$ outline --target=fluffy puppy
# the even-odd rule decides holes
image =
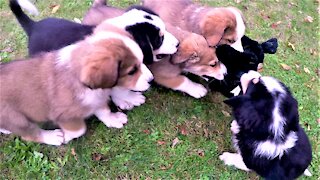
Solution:
[[[215,7],[217,8],[202,6],[195,4],[190,0],[173,0],[175,1],[167,0],[143,0],[143,5],[153,10],[160,15],[160,16],[164,21],[181,28],[204,36],[211,47],[222,44],[228,44],[230,45],[239,51],[243,52],[243,48],[241,44],[241,38],[245,32],[245,26],[242,14],[241,14],[240,10],[234,7]]]
[[[152,73],[153,73],[155,82],[168,88],[181,91],[186,93],[193,97],[198,98],[203,97],[207,92],[206,88],[203,85],[193,82],[181,73],[191,73],[199,76],[205,78],[209,77],[218,79],[223,80],[226,73],[226,69],[224,65],[219,62],[215,52],[215,48],[208,47],[207,43],[203,36],[193,33],[188,32],[181,29],[173,26],[169,24],[166,24],[167,30],[177,37],[180,42],[177,53],[171,56],[166,56],[163,60],[154,63],[148,66]]]
[[[176,52],[179,42],[174,36],[166,31],[164,22],[151,10],[138,6],[131,7],[127,12],[123,11],[121,16],[118,16],[108,20],[100,24],[96,27],[79,24],[62,19],[53,18],[49,18],[36,22],[30,19],[21,9],[19,3],[21,1],[11,0],[10,5],[12,11],[21,25],[27,33],[29,38],[28,44],[30,56],[40,52],[55,50],[82,39],[86,36],[91,34],[94,28],[97,31],[104,31],[110,27],[108,26],[115,26],[124,29],[131,34],[142,50],[144,57],[143,62],[147,64],[152,63],[156,54],[172,54]],[[114,103],[122,109],[130,109],[135,106],[139,106],[145,102],[145,97],[139,93],[133,92],[123,88],[124,87],[114,87],[111,94]]]
[[[244,95],[233,97],[225,101],[232,109],[235,120],[232,121],[231,128],[234,146],[238,153],[231,153],[225,152],[219,157],[227,165],[233,165],[240,169],[248,171],[252,170],[261,176],[267,179],[278,180],[283,179],[287,180],[296,178],[305,172],[306,175],[311,175],[307,169],[312,159],[312,152],[310,143],[307,136],[302,128],[299,124],[298,106],[296,101],[289,90],[285,85],[274,78],[270,77],[261,77],[260,74],[254,71],[250,71],[241,77],[241,85],[244,91]]]
[[[21,9],[19,4],[23,1],[10,0],[10,8],[25,31],[28,36],[28,43],[29,55],[33,55],[40,52],[48,52],[54,50],[56,50],[80,40],[84,39],[84,37],[92,33],[95,26],[91,25],[86,25],[80,24],[63,19],[53,18],[48,18],[38,21],[34,21],[27,16]],[[171,54],[176,52],[178,43],[179,43],[176,38],[166,31],[163,21],[153,11],[139,6],[136,6],[131,8],[122,16],[110,21],[113,25],[124,29],[130,33],[143,51],[144,57],[144,63],[149,64],[153,62],[153,50],[160,54]],[[25,8],[29,10],[36,9],[30,2]],[[25,6],[25,3],[21,4]]]
[[[0,83],[1,91],[0,102],[1,106],[0,115],[0,131],[6,133],[13,133],[20,136],[25,140],[54,145],[60,145],[80,136],[84,134],[86,130],[84,119],[92,115],[96,115],[106,126],[120,128],[127,122],[127,118],[125,114],[121,113],[112,113],[106,103],[112,87],[117,86],[139,91],[143,91],[149,88],[149,82],[150,78],[144,74],[143,63],[143,54],[137,43],[133,41],[131,35],[121,29],[115,27],[112,31],[102,33],[98,31],[84,40],[66,47],[60,50],[41,54],[29,59],[18,60],[7,63],[0,64]],[[44,121],[52,121],[58,125],[61,129],[51,130],[45,130],[38,127],[36,123]]]
[[[228,73],[223,81],[218,80],[213,78],[209,78],[209,82],[208,85],[211,90],[221,92],[224,96],[229,97],[235,96],[242,93],[240,83],[240,78],[242,74],[246,73],[250,70],[258,71],[262,70],[264,59],[265,53],[269,54],[273,54],[277,52],[278,43],[276,38],[272,38],[262,43],[256,42],[258,41],[253,40],[246,36],[244,36],[240,39],[244,48],[244,52],[240,52],[234,49],[228,45],[219,45],[216,50],[217,56],[221,62],[225,65],[228,70]]]

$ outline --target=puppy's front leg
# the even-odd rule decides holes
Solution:
[[[126,124],[128,120],[127,119],[127,115],[121,112],[112,113],[107,107],[105,107],[98,110],[94,113],[100,121],[102,121],[107,127],[122,128],[124,124]]]
[[[155,81],[159,84],[172,89],[184,92],[195,98],[200,98],[206,95],[207,94],[207,90],[203,85],[196,83],[193,82],[185,76],[179,75],[175,77],[169,77],[171,78],[154,75],[155,79]]]
[[[233,153],[225,152],[223,154],[219,156],[219,159],[223,161],[225,164],[230,166],[232,165],[239,169],[246,171],[250,171],[250,169],[248,169],[243,161],[243,159],[241,155],[237,153]]]
[[[113,87],[111,93],[111,97],[113,102],[120,108],[124,110],[129,110],[133,108],[135,106],[139,106],[145,103],[145,96],[143,96],[141,92],[134,92],[124,88],[120,87]]]

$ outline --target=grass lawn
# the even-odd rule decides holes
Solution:
[[[103,123],[93,119],[87,120],[88,130],[84,136],[60,147],[39,144],[26,142],[13,135],[0,135],[0,179],[117,179],[253,179],[260,179],[255,173],[248,173],[223,165],[218,156],[225,151],[232,151],[230,125],[231,120],[230,109],[222,102],[225,98],[218,93],[211,92],[204,98],[197,100],[183,94],[158,87],[154,87],[146,93],[147,99],[145,104],[128,112],[129,123],[122,129],[114,129],[106,128]],[[311,140],[313,151],[313,160],[309,169],[313,175],[311,178],[301,177],[301,179],[320,179],[320,135],[319,78],[320,74],[319,55],[319,1],[311,0],[237,0],[231,1],[223,0],[201,1],[197,2],[213,6],[220,6],[233,5],[241,9],[246,19],[248,36],[261,42],[273,37],[278,38],[279,42],[278,52],[274,55],[266,55],[263,75],[273,76],[281,80],[289,87],[299,102],[300,122]],[[8,7],[8,0],[0,1],[0,61],[4,62],[27,55],[26,36],[12,14]],[[33,18],[39,19],[51,16],[70,19],[81,18],[91,4],[91,0],[41,0],[36,3],[41,15]],[[114,6],[125,7],[139,2],[132,0],[109,0]],[[52,8],[57,5],[61,5],[56,13],[52,13]]]

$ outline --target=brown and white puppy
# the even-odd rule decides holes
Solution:
[[[173,34],[176,38],[177,37],[180,43],[178,50],[174,55],[165,57],[162,61],[156,62],[148,66],[153,74],[155,82],[168,88],[185,92],[191,96],[196,98],[200,98],[206,95],[207,91],[203,85],[199,84],[193,82],[182,74],[184,72],[191,73],[199,76],[204,78],[209,77],[213,77],[220,80],[224,80],[224,76],[227,72],[226,67],[220,62],[219,62],[215,52],[215,48],[210,48],[207,43],[204,37],[195,33],[191,33],[183,30],[179,28],[173,26],[167,23],[166,26],[169,32]]]
[[[141,42],[137,44],[139,44],[143,52],[148,52],[150,51],[152,59],[149,61],[156,61],[161,59],[154,58],[158,55],[169,54],[174,54],[177,50],[177,46],[179,43],[177,39],[173,35],[167,31],[164,23],[159,16],[149,9],[141,6],[132,6],[126,11],[123,9],[111,7],[106,5],[105,1],[101,0],[94,0],[93,5],[86,14],[83,20],[83,23],[87,24],[103,26],[104,23],[106,27],[110,23],[118,27],[125,29],[130,33],[135,35],[135,40]],[[139,106],[145,102],[145,97],[139,92],[134,92],[124,88],[118,87],[114,87],[111,93],[112,100],[119,108],[124,109],[131,109],[135,106]],[[162,38],[163,39],[159,39],[159,33]],[[146,51],[144,49],[149,49]]]
[[[234,7],[213,7],[201,6],[194,3],[190,0],[146,0],[142,0],[143,5],[153,10],[160,15],[161,18],[166,22],[179,27],[185,30],[200,34],[204,36],[211,47],[221,44],[228,44],[237,50],[243,52],[243,48],[241,44],[241,38],[245,32],[245,26],[242,14],[241,14],[240,10]]]
[[[102,32],[98,31],[84,40],[59,50],[48,53],[44,53],[29,59],[18,60],[7,63],[0,64],[0,85],[1,91],[0,102],[1,106],[0,113],[0,131],[4,133],[13,133],[20,136],[25,140],[43,143],[53,145],[60,145],[80,136],[84,134],[86,130],[84,119],[92,115],[96,115],[100,120],[108,126],[115,127],[122,127],[127,120],[125,114],[121,113],[111,113],[106,101],[109,96],[112,87],[119,86],[134,90],[145,90],[150,86],[142,71],[142,66],[143,55],[141,50],[138,45],[126,31],[116,28],[114,28],[108,32]],[[45,130],[38,127],[37,123],[44,121],[52,121],[58,125],[61,129],[49,130]]]

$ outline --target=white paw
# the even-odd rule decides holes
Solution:
[[[229,166],[235,164],[233,163],[234,161],[233,157],[234,159],[234,153],[224,152],[223,154],[219,156],[220,157],[218,158],[224,162],[224,164],[229,165]]]
[[[127,96],[119,96],[115,97],[112,99],[115,104],[121,109],[126,110],[130,110],[135,106],[139,106],[145,103],[146,98],[139,92],[128,91],[126,95]]]
[[[191,88],[190,86],[190,89],[185,93],[187,93],[191,96],[195,98],[199,98],[203,97],[207,94],[207,90],[203,85],[195,83],[194,82]]]
[[[63,128],[64,136],[64,144],[66,144],[73,139],[77,138],[83,135],[83,133],[84,135],[86,131],[86,127],[84,127],[80,129],[75,131],[71,131],[64,129]]]
[[[3,129],[0,128],[0,133],[7,134],[11,134],[11,132],[7,130]]]
[[[128,120],[127,119],[127,115],[121,112],[116,112],[118,113],[110,113],[110,117],[109,115],[108,119],[109,120],[103,121],[106,126],[108,127],[119,128],[123,128],[124,124],[126,124]]]
[[[42,130],[41,132],[42,142],[46,144],[60,146],[64,141],[64,134],[61,129],[56,129],[54,130]]]
[[[238,124],[236,120],[233,120],[231,124],[231,128],[230,128],[233,134],[238,134],[240,130],[240,126]]]

